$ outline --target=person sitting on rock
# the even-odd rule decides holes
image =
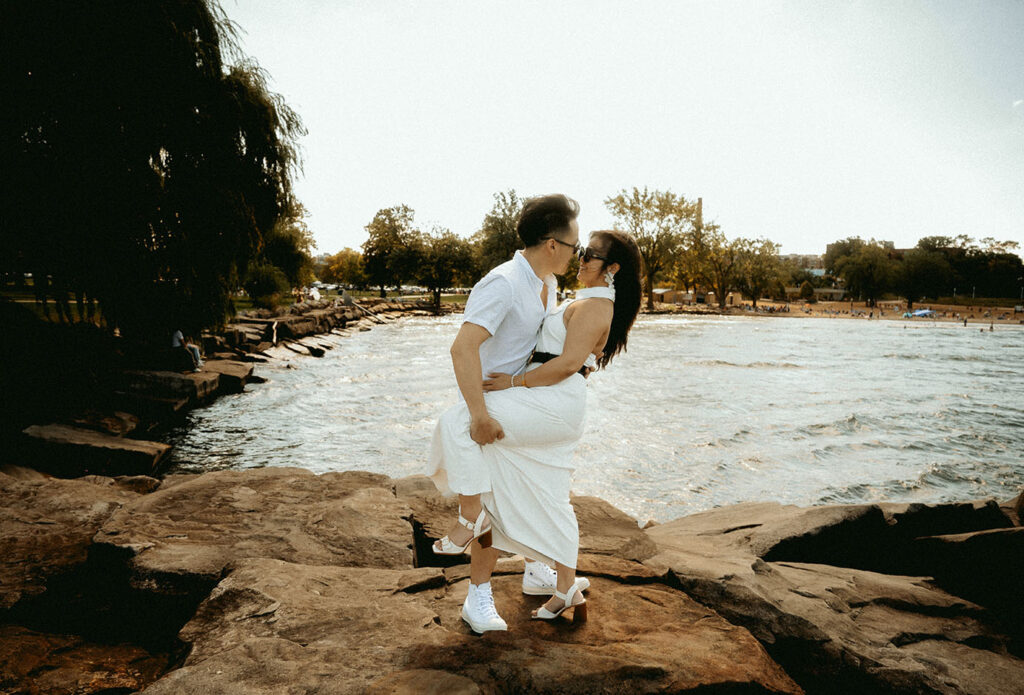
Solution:
[[[199,372],[204,364],[201,355],[199,347],[192,342],[191,339],[184,336],[181,330],[177,328],[172,335],[171,347],[177,354],[182,351],[186,354],[194,372]]]

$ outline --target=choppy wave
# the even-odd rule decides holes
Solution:
[[[753,500],[811,504],[1013,497],[1024,483],[1024,350],[1024,330],[1006,325],[981,338],[976,330],[905,331],[900,323],[784,319],[641,317],[630,339],[629,350],[588,380],[588,427],[576,453],[575,492],[600,496],[638,518],[665,520],[713,506]],[[173,435],[172,461],[178,469],[192,471],[277,465],[301,466],[317,472],[360,468],[399,477],[422,472],[436,416],[457,399],[448,349],[458,327],[458,317],[409,319],[330,341],[336,345],[322,360],[290,354],[256,369],[270,381],[190,413],[188,425]]]
[[[757,368],[799,369],[805,368],[801,365],[788,362],[771,362],[759,361],[747,363],[738,363],[715,359],[706,359],[687,362],[683,363],[689,366],[714,367]]]

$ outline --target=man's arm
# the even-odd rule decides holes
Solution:
[[[450,351],[457,382],[471,416],[470,437],[479,444],[488,444],[505,436],[500,424],[489,415],[484,399],[481,376],[482,368],[478,349],[491,335],[486,329],[473,323],[464,322],[451,347]]]
[[[607,302],[598,303],[582,302],[567,323],[567,336],[561,354],[535,369],[516,377],[516,386],[526,385],[533,387],[546,386],[558,383],[579,371],[590,354],[600,350],[601,338],[605,336],[613,315],[613,307]],[[512,386],[511,376],[490,374],[483,382],[483,389],[487,391],[503,390]]]

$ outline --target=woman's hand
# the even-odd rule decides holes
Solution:
[[[489,373],[488,378],[483,381],[483,390],[486,392],[503,390],[512,386],[512,375],[501,373]]]

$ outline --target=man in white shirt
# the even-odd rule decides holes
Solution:
[[[517,251],[513,259],[491,270],[474,288],[467,302],[462,325],[450,350],[459,389],[470,415],[469,433],[451,431],[448,437],[435,436],[431,456],[434,472],[432,477],[442,491],[459,493],[460,523],[434,547],[442,555],[458,552],[482,533],[480,493],[490,491],[490,482],[479,448],[504,437],[501,424],[488,413],[482,385],[483,378],[490,373],[516,374],[522,371],[536,343],[538,331],[545,316],[555,308],[557,290],[554,275],[564,273],[579,247],[578,204],[564,195],[551,195],[527,200],[516,229],[526,249]],[[473,619],[467,620],[476,631],[508,629],[496,612],[490,592],[489,578],[472,579],[465,608]],[[473,553],[497,552],[476,546]],[[530,563],[524,581],[532,577]]]

